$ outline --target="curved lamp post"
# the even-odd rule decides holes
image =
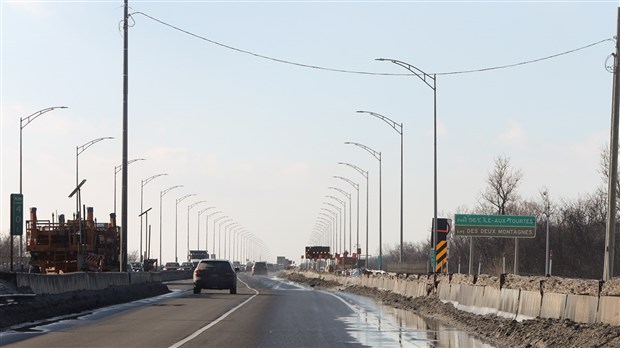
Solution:
[[[361,247],[359,245],[359,184],[358,184],[347,178],[339,176],[334,176],[334,178],[340,179],[350,184],[356,191],[356,197],[357,201],[356,206],[357,211],[356,212],[357,221],[356,224],[357,236],[356,245],[356,249]],[[356,253],[359,261],[360,254],[356,250]],[[350,235],[350,243],[353,242],[351,241],[352,237]]]
[[[221,222],[218,222],[224,218],[228,218],[229,217],[225,215],[217,218],[218,219],[214,219],[214,243],[213,248],[215,252],[215,226],[217,222],[218,224],[218,251],[216,255],[217,256],[221,258],[221,253],[220,255],[221,249],[221,224],[227,222],[232,221],[232,219],[228,219]]]
[[[200,247],[200,236],[199,238],[200,232],[200,216],[205,212],[211,209],[212,209],[216,208],[213,206],[211,206],[198,211],[197,232],[197,249],[201,248]],[[207,251],[206,247],[205,246],[205,251]],[[208,225],[207,228],[208,230]]]
[[[189,254],[190,248],[190,218],[189,220],[190,214],[190,210],[194,207],[207,201],[203,200],[188,205],[187,214],[187,250],[188,260],[186,261],[190,261],[189,257],[190,253]]]
[[[53,110],[58,109],[65,109],[69,107],[63,106],[56,106],[54,107],[49,107],[38,111],[28,116],[20,118],[20,133],[19,137],[20,141],[19,149],[19,193],[23,195],[22,188],[22,137],[23,129],[29,124],[37,118],[42,115]],[[10,271],[13,271],[13,235],[11,235],[11,245],[10,252],[11,256]],[[20,235],[20,253],[19,257],[22,258],[23,256],[23,235]],[[77,188],[77,181],[76,186]]]
[[[381,167],[381,152],[376,151],[371,148],[359,143],[351,142],[345,142],[345,144],[349,144],[358,146],[370,153],[374,157],[378,160],[379,164],[379,261],[379,269],[382,270],[382,190]]]
[[[141,185],[140,206],[140,211],[143,212],[143,188],[150,182],[156,178],[163,176],[165,176],[168,174],[157,174],[141,181]],[[142,245],[142,232],[143,228],[142,221],[142,214],[140,214],[140,249],[139,247],[140,253],[140,261],[143,262]],[[145,232],[145,240],[147,235],[146,230]],[[145,227],[148,229],[148,226]]]
[[[342,252],[342,250],[340,250],[342,246],[339,242],[343,239],[339,236],[343,233],[342,228],[342,207],[340,207],[332,203],[328,202],[323,203],[331,206],[337,210],[339,218],[339,229],[338,236],[336,236],[335,240],[336,246],[334,252],[335,254],[337,251]]]
[[[177,199],[176,198],[175,211],[175,262],[178,262],[178,204],[185,199],[192,196],[196,196],[198,194],[188,194],[186,195],[181,197]]]
[[[80,146],[76,146],[76,189],[79,185],[79,179],[78,181],[79,173],[78,175],[79,167],[79,155],[85,151],[87,149],[94,144],[104,140],[113,139],[115,139],[112,137],[101,137],[103,138],[98,138],[90,141]],[[81,219],[80,209],[79,204],[79,200],[81,195],[78,193],[76,201],[77,210],[76,208],[77,218]]]
[[[227,229],[230,225],[236,223],[231,219],[227,219],[219,224],[218,229],[218,254],[223,255],[223,259],[227,257],[226,252],[226,233]],[[221,229],[223,225],[224,227],[224,253],[222,254],[220,253],[222,241],[221,243]]]
[[[404,248],[403,239],[403,132],[403,123],[398,124],[389,118],[380,114],[374,112],[368,111],[357,111],[357,113],[365,113],[380,119],[386,123],[394,129],[400,136],[400,243],[399,262],[403,262],[403,252]]]
[[[116,176],[122,169],[122,163],[121,165],[115,166],[114,173],[114,207],[113,211],[116,216],[116,200],[117,202],[116,193],[117,189]],[[138,159],[133,159],[128,161],[127,164],[128,165],[137,161],[141,161],[146,159],[140,158]]]
[[[337,191],[341,193],[346,197],[348,198],[349,202],[349,243],[349,253],[352,253],[352,211],[352,199],[351,201],[352,196],[351,194],[339,188],[335,187],[329,187],[329,189],[332,189]],[[345,234],[346,232],[346,221],[345,223]],[[346,236],[345,238],[345,249],[346,247]],[[345,220],[346,218],[346,212],[345,214]]]
[[[208,253],[208,226],[209,218],[214,215],[220,213],[222,213],[222,211],[218,211],[210,213],[206,217],[206,222],[205,245],[205,249]],[[214,226],[213,239],[213,253],[211,254],[215,254],[215,228]]]
[[[334,255],[337,249],[337,226],[336,221],[338,217],[337,213],[328,208],[324,207],[320,209],[330,213],[331,217],[332,219],[333,217],[333,226],[334,226],[333,230],[332,241],[331,243],[333,247],[331,251],[332,255],[333,253]],[[330,203],[324,202],[324,204],[328,204],[334,206]]]
[[[387,61],[397,65],[406,69],[417,77],[427,86],[433,91],[433,108],[434,112],[433,116],[434,128],[434,208],[433,231],[433,236],[432,247],[434,251],[437,240],[437,224],[436,226],[437,218],[437,97],[436,78],[436,74],[431,75],[408,63],[399,60],[386,58],[378,58],[377,61]]]
[[[343,255],[346,250],[346,202],[334,196],[329,195],[325,195],[326,198],[330,198],[342,204],[342,208],[343,217],[342,221],[344,226],[342,230],[341,228],[342,234],[340,240],[341,247],[341,251]]]
[[[168,188],[162,191],[160,191],[160,200],[159,221],[159,265],[163,264],[162,253],[162,204],[163,196],[167,193],[177,188],[183,187],[183,185],[177,185]]]
[[[330,233],[327,237],[326,241],[327,245],[333,244],[333,238],[335,231],[335,220],[334,216],[323,212],[321,212],[318,214],[328,218],[330,223]],[[326,210],[328,209],[324,208],[322,208]]]
[[[367,185],[366,186],[366,267],[368,267],[368,246],[369,228],[368,224],[369,216],[369,204],[368,206],[369,198],[369,175],[368,171],[366,171],[352,164],[343,162],[339,162],[338,164],[346,165],[354,169],[360,173],[366,180]],[[357,240],[359,246],[359,229],[358,231]],[[359,199],[359,194],[358,197]],[[359,208],[359,203],[358,206]]]
[[[230,260],[232,252],[231,254],[232,248],[231,249],[233,229],[234,230],[240,226],[237,222],[233,222],[225,227],[224,242],[224,249],[225,257],[226,259]]]

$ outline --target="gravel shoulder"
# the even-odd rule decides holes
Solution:
[[[434,319],[467,332],[496,347],[620,347],[620,327],[602,324],[581,324],[566,320],[544,319],[538,318],[519,322],[490,314],[483,316],[457,310],[451,303],[444,303],[435,295],[413,298],[407,297],[387,291],[361,286],[352,286],[344,287],[338,283],[320,278],[307,278],[299,273],[282,273],[278,275],[288,280],[309,285],[315,288],[330,289],[336,289],[374,298],[383,304],[406,310],[410,310],[421,316]],[[539,280],[528,281],[520,277],[522,279],[511,279],[511,287],[517,287],[519,282],[532,283],[531,288],[540,287]],[[586,282],[576,291],[588,293],[592,291],[591,283]],[[564,287],[567,281],[560,281],[557,290]],[[491,282],[496,280],[487,280]]]

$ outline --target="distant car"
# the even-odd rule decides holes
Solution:
[[[184,262],[180,265],[179,270],[193,270],[194,268],[194,266],[192,262]]]
[[[164,267],[163,269],[164,271],[169,270],[167,271],[173,270],[177,270],[181,267],[180,266],[178,262],[167,262]]]
[[[230,294],[237,294],[237,275],[231,262],[227,260],[205,259],[200,261],[193,274],[194,294],[199,294],[202,289],[229,289]]]
[[[131,266],[133,272],[143,272],[144,270],[142,264],[139,262],[130,262],[128,265],[128,267]]]
[[[265,262],[255,262],[252,268],[252,275],[268,275],[268,270],[267,263]]]

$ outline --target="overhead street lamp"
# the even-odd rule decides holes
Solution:
[[[201,248],[200,247],[200,237],[199,239],[200,231],[200,216],[205,212],[216,207],[212,206],[211,206],[201,210],[198,212],[197,231],[197,249]],[[206,247],[205,246],[205,251],[207,251]],[[207,228],[208,230],[208,225]]]
[[[434,127],[434,208],[433,231],[433,236],[432,247],[434,251],[435,249],[437,241],[437,97],[436,78],[436,74],[431,75],[410,64],[399,60],[384,58],[378,58],[377,61],[387,61],[402,67],[408,70],[418,78],[433,91],[433,107],[434,113],[433,117]]]
[[[79,155],[85,151],[87,149],[94,144],[104,140],[111,139],[115,139],[112,137],[101,137],[103,138],[98,138],[90,141],[80,146],[76,146],[76,187],[79,186],[78,181],[79,173],[78,175],[79,167]],[[78,214],[76,219],[80,219],[81,221],[81,213],[79,205],[79,202],[76,198],[76,213]]]
[[[332,248],[331,252],[335,253],[336,249],[336,244],[337,226],[336,221],[338,214],[330,209],[324,207],[320,209],[330,213],[329,217],[333,219],[333,231],[331,243]],[[323,204],[328,204],[326,203],[325,203]]]
[[[224,240],[224,254],[226,259],[230,260],[231,252],[232,234],[232,230],[233,230],[241,225],[237,224],[239,223],[233,222],[230,224],[226,225],[225,229]]]
[[[141,185],[140,206],[140,212],[144,211],[143,204],[143,188],[150,182],[156,178],[163,176],[165,176],[168,174],[157,174],[141,181]],[[142,244],[142,231],[143,227],[142,220],[142,213],[140,216],[140,248],[139,246],[140,254],[140,259],[141,263],[143,261]],[[146,231],[145,233],[145,239],[146,237]]]
[[[403,233],[403,132],[403,123],[398,124],[389,118],[380,114],[374,112],[368,111],[357,111],[357,113],[365,113],[378,118],[384,121],[396,131],[400,136],[400,245],[399,262],[403,262],[403,252],[404,248]]]
[[[188,204],[187,215],[187,254],[189,258],[190,244],[190,218],[189,220],[190,215],[190,211],[193,207],[202,203],[204,203],[207,201],[202,200],[189,205]],[[190,261],[190,259],[189,259],[186,261]]]
[[[336,209],[339,215],[339,231],[338,236],[335,238],[336,246],[334,253],[343,251],[339,249],[343,246],[338,242],[342,240],[341,236],[339,235],[343,234],[342,227],[342,207],[340,207],[332,203],[326,202],[323,203],[331,206]]]
[[[334,196],[328,195],[324,197],[330,198],[342,204],[343,220],[344,228],[342,229],[342,233],[340,242],[341,244],[341,250],[343,254],[346,250],[346,206],[347,206],[345,201],[338,198]]]
[[[351,144],[360,147],[370,153],[374,157],[378,160],[379,164],[379,261],[379,269],[383,271],[382,264],[382,189],[381,166],[381,152],[376,151],[371,148],[359,143],[351,142],[345,142],[345,144]]]
[[[319,214],[328,218],[330,223],[330,233],[327,237],[326,241],[327,245],[332,245],[333,239],[333,237],[335,233],[335,219],[332,215],[322,212],[319,213]]]
[[[159,220],[159,265],[163,264],[162,253],[162,211],[163,213],[162,206],[162,202],[163,196],[172,190],[176,189],[177,188],[183,187],[183,185],[177,185],[168,188],[162,191],[160,191],[160,199]]]
[[[357,220],[356,225],[357,233],[356,248],[356,252],[358,259],[358,261],[360,256],[358,252],[357,254],[357,249],[360,247],[359,242],[359,184],[358,184],[347,178],[339,176],[334,176],[334,178],[340,179],[347,182],[348,183],[356,190],[356,197],[357,201],[356,206],[357,211],[356,214]],[[350,243],[352,242],[350,236]]]
[[[352,253],[352,212],[351,214],[352,208],[352,199],[351,201],[352,196],[351,194],[339,188],[335,187],[329,187],[329,189],[332,189],[337,191],[341,193],[346,197],[349,199],[349,243],[349,253]],[[346,232],[346,221],[345,223],[345,234]],[[345,249],[346,247],[346,236],[345,238]],[[345,215],[345,220],[346,218],[346,213]]]
[[[222,211],[217,211],[206,215],[206,223],[205,242],[205,249],[208,253],[208,226],[209,218],[214,215],[220,213],[222,213]],[[215,254],[215,228],[214,226],[213,237],[213,250],[212,254]]]
[[[28,116],[20,118],[20,137],[19,135],[20,142],[19,149],[20,147],[19,164],[19,193],[23,195],[22,188],[22,147],[23,129],[29,124],[37,118],[42,115],[53,110],[58,109],[65,109],[69,107],[63,106],[56,106],[54,107],[49,107],[38,111]],[[10,251],[11,257],[10,271],[13,271],[13,235],[11,235],[11,247]],[[24,257],[23,256],[23,235],[20,235],[20,258]]]
[[[116,200],[117,202],[116,193],[117,189],[116,178],[116,174],[118,174],[122,169],[122,164],[114,167],[114,207],[113,211],[116,216]],[[127,162],[127,166],[128,165],[137,161],[141,161],[146,159],[140,158],[138,159],[133,159]]]
[[[213,230],[214,238],[214,245],[213,243],[214,255],[215,253],[215,234],[216,236],[215,229],[216,231],[215,226],[217,222],[218,224],[218,251],[216,255],[217,256],[221,258],[221,253],[220,255],[221,249],[221,225],[222,223],[226,223],[230,221],[232,221],[232,219],[228,219],[221,222],[218,222],[222,219],[227,218],[229,217],[225,215],[217,218],[218,219],[214,219],[214,232]]]
[[[175,211],[175,262],[178,262],[178,204],[185,199],[192,196],[196,196],[198,194],[188,194],[186,195],[181,197],[177,199],[176,198]]]
[[[319,216],[315,225],[315,227],[317,227],[321,228],[321,231],[323,236],[321,244],[322,243],[324,243],[329,240],[330,233],[332,228],[332,221],[325,218],[321,216]]]
[[[346,165],[354,169],[360,173],[366,180],[367,185],[366,186],[366,267],[368,267],[368,251],[369,229],[369,175],[368,171],[366,171],[352,164],[343,162],[339,162],[338,164]],[[359,229],[358,232],[357,239],[357,243],[359,246]],[[359,208],[359,203],[358,206]]]
[[[218,254],[224,258],[226,257],[226,245],[224,240],[224,254],[221,253],[221,243],[222,245],[221,236],[221,231],[222,225],[224,226],[225,234],[225,239],[226,237],[226,230],[230,224],[232,224],[235,222],[231,219],[228,219],[218,224]]]

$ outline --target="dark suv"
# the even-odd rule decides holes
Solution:
[[[193,273],[194,294],[200,293],[201,289],[229,289],[231,294],[236,294],[237,290],[237,275],[230,261],[224,260],[204,259],[199,262]]]
[[[252,275],[268,275],[268,269],[267,264],[268,263],[259,261],[260,262],[255,262],[252,269]]]

